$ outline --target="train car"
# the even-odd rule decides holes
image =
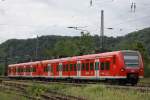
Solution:
[[[143,78],[144,74],[144,68],[142,58],[139,52],[138,51],[126,50],[120,50],[122,51],[105,52],[107,53],[94,54],[79,56],[57,59],[49,60],[45,60],[41,61],[24,63],[18,64],[13,64],[9,65],[8,72],[8,76],[11,77],[26,77],[35,78],[40,77],[48,79],[63,79],[82,80],[105,80],[115,82],[119,82],[124,84],[129,83],[133,84],[131,85],[137,84],[139,78]]]

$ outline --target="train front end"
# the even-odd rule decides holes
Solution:
[[[137,83],[139,79],[144,77],[144,70],[143,61],[140,53],[137,51],[125,50],[127,51],[122,51],[124,62],[124,69],[126,72],[127,79],[127,83],[129,83],[133,85],[137,84]]]

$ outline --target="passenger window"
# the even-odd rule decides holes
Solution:
[[[66,71],[68,71],[68,64],[66,64]]]
[[[74,65],[74,71],[76,71],[77,70],[76,65],[75,63]]]
[[[70,65],[70,71],[74,70],[73,69],[73,65],[71,63]]]
[[[82,63],[82,70],[84,70],[84,63]]]
[[[16,72],[16,68],[14,68],[14,72]]]
[[[58,64],[56,70],[58,73],[59,69],[59,65]]]
[[[67,70],[66,69],[66,66],[64,64],[63,66],[63,71]]]
[[[110,62],[105,62],[105,70],[109,70],[110,68]]]
[[[91,61],[90,66],[90,70],[94,70],[94,65]]]
[[[89,69],[89,63],[86,63],[86,71],[90,70]]]
[[[33,72],[36,72],[36,67],[33,67]]]
[[[101,65],[101,70],[104,70],[105,64],[104,66],[104,62],[102,62]]]
[[[48,66],[45,66],[44,68],[44,72],[48,72]]]
[[[26,69],[26,72],[30,72],[30,68],[28,66]]]

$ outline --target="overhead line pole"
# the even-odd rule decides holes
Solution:
[[[104,12],[105,11],[101,10],[101,21],[100,34],[100,40],[101,44],[100,42],[100,48],[101,50],[100,51],[104,52]]]
[[[39,45],[38,35],[37,34],[36,43],[36,48],[35,55],[36,59],[38,59],[38,55]]]

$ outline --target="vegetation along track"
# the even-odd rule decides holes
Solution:
[[[107,84],[96,82],[91,82],[77,83],[61,82],[53,82],[41,81],[25,80],[17,80],[5,79],[1,81],[1,89],[5,88],[7,90],[13,90],[17,91],[18,95],[21,95],[34,100],[35,99],[49,100],[49,99],[52,100],[86,100],[86,98],[74,96],[67,95],[61,92],[55,91],[53,89],[49,89],[45,90],[45,88],[43,89],[44,88],[39,88],[38,89],[39,85],[33,87],[33,86],[36,82],[36,84],[44,85],[46,87],[49,85],[55,85],[59,84],[60,85],[64,85],[68,87],[68,86],[79,87],[88,86],[96,84],[98,85],[102,85],[106,88],[111,89],[116,89],[133,90],[143,92],[150,92],[150,85],[149,83],[145,83],[141,82],[139,83],[135,86],[127,86],[113,85]],[[30,93],[30,94],[26,92],[34,92],[36,91],[36,93],[34,94]],[[36,88],[38,88],[34,91],[33,91]],[[32,91],[27,91],[29,90],[33,90]]]
[[[13,91],[17,91],[17,94],[20,95],[24,96],[30,99],[37,100],[37,99],[42,100],[86,100],[85,98],[73,96],[64,94],[57,91],[50,90],[46,90],[46,88],[42,87],[38,86],[40,85],[34,86],[32,85],[34,84],[31,84],[26,81],[22,82],[24,81],[9,81],[11,80],[7,81],[9,80],[1,82],[1,89],[10,90],[6,92]],[[31,91],[28,91],[29,90]]]

